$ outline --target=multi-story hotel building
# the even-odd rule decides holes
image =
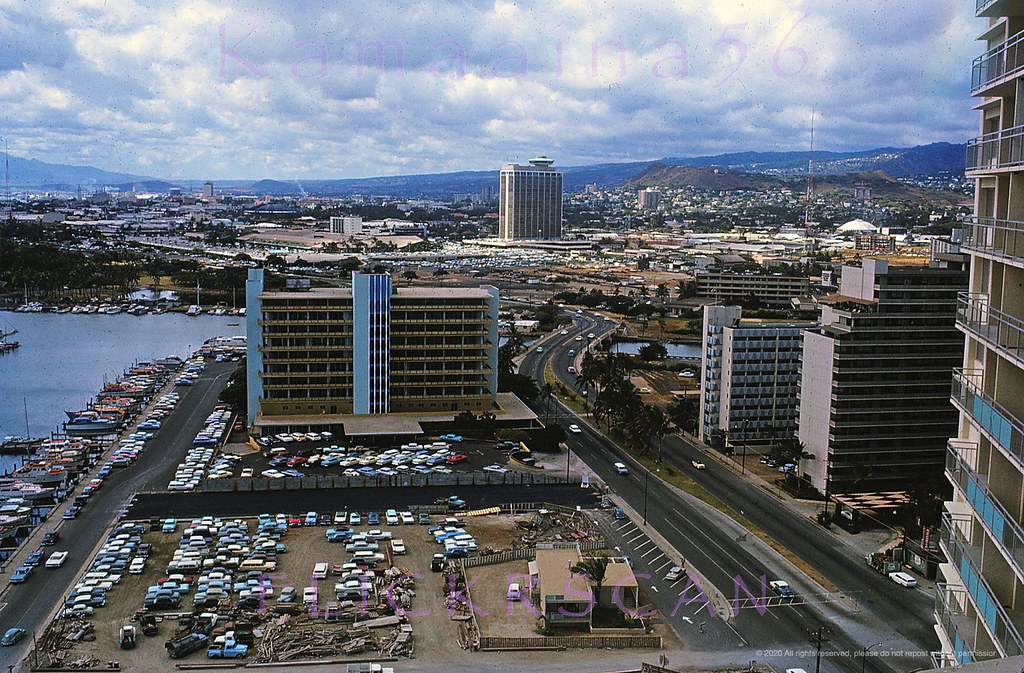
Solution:
[[[838,293],[821,298],[820,328],[804,331],[799,412],[799,440],[813,459],[800,461],[800,473],[819,491],[830,494],[910,490],[916,483],[941,482],[947,436],[956,426],[957,414],[949,399],[949,379],[963,355],[963,336],[954,326],[958,294],[966,285],[966,273],[957,269],[889,266],[885,260],[865,258],[861,266],[843,266]]]
[[[500,170],[498,238],[503,241],[534,240],[560,240],[562,233],[562,210],[563,174],[552,168],[553,161],[546,157],[538,157],[531,160],[528,166],[513,164],[506,165]]]
[[[959,297],[957,325],[967,337],[962,367],[953,377],[952,400],[960,412],[958,433],[949,441],[945,474],[954,486],[952,500],[946,503],[940,543],[949,561],[941,566],[935,608],[941,651],[933,655],[936,664],[952,666],[977,660],[1024,654],[1024,350],[1024,92],[1024,4],[1018,0],[974,0],[977,16],[987,19],[980,36],[985,50],[973,63],[972,94],[978,98],[979,136],[967,143],[966,174],[976,180],[974,215],[966,220],[960,251],[970,256],[970,289]]]
[[[713,299],[723,303],[745,303],[753,300],[766,306],[775,307],[789,307],[792,298],[810,294],[810,278],[801,276],[793,276],[763,272],[749,272],[706,270],[695,272],[695,280],[698,297]]]
[[[327,426],[354,415],[476,413],[493,410],[497,396],[498,290],[487,285],[474,288],[393,288],[390,275],[352,273],[352,288],[320,288],[281,292],[264,290],[263,269],[250,269],[246,292],[248,420],[258,431],[263,425]]]
[[[797,429],[802,331],[814,327],[813,323],[798,323],[769,320],[742,319],[742,308],[738,306],[705,306],[703,323],[703,349],[704,355],[699,422],[699,435],[702,441],[711,444],[727,441],[734,446],[762,444],[793,436]]]

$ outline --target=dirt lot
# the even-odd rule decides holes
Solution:
[[[184,529],[182,522],[174,535],[146,531],[142,540],[154,546],[143,575],[124,574],[120,586],[108,593],[108,603],[94,618],[96,640],[78,643],[62,653],[65,663],[92,657],[102,667],[109,661],[118,661],[125,671],[173,670],[175,663],[198,663],[207,661],[202,650],[179,661],[170,661],[163,646],[177,628],[177,611],[162,614],[164,620],[156,637],[139,636],[138,648],[124,651],[117,646],[118,631],[141,607],[146,588],[161,578]],[[415,594],[405,614],[414,638],[413,656],[435,662],[462,660],[481,655],[468,652],[459,644],[465,637],[465,622],[453,621],[447,601],[449,590],[444,574],[430,571],[431,557],[443,549],[427,532],[426,525],[403,525],[381,528],[404,541],[408,554],[394,557],[388,544],[381,547],[389,560],[378,569],[379,573],[391,563],[403,574],[416,578]],[[526,574],[526,560],[468,568],[473,601],[486,615],[478,620],[485,635],[536,636],[534,612],[524,603],[514,604],[511,612],[505,597],[509,574]],[[475,537],[480,552],[506,550],[538,541],[572,540],[589,524],[567,528],[566,519],[554,514],[524,513],[466,517],[465,530]],[[349,557],[343,545],[326,542],[325,525],[289,528],[282,541],[287,545],[287,553],[279,554],[277,570],[266,575],[271,578],[276,597],[284,586],[295,586],[300,596],[304,587],[315,585],[311,575],[315,562],[342,563]],[[288,623],[275,627],[272,619],[262,625],[269,636],[257,630],[257,642],[246,661],[265,660],[267,637],[277,644],[274,659],[288,659],[298,643],[323,638],[335,638],[338,643],[347,641],[353,632],[351,623],[325,621],[322,613],[333,600],[334,576],[319,581],[319,615],[290,617]],[[375,605],[386,602],[387,580],[378,584],[382,593],[366,603],[365,610],[374,611]],[[181,612],[191,610],[193,589],[182,601]],[[353,661],[378,656],[375,650],[351,657]],[[330,656],[335,659],[345,656],[336,647]],[[247,519],[250,531],[255,528],[255,519]],[[376,615],[357,614],[357,621]],[[435,514],[431,521],[438,524],[442,517]],[[355,527],[361,531],[370,528],[365,525]],[[374,636],[385,629],[374,629]]]
[[[177,628],[177,613],[191,610],[193,589],[183,600],[180,610],[156,613],[164,619],[157,637],[139,637],[139,646],[132,650],[120,650],[117,643],[118,631],[141,607],[146,588],[162,578],[186,524],[180,523],[175,534],[145,532],[141,539],[153,546],[145,571],[141,576],[123,573],[121,583],[109,593],[107,606],[98,610],[92,621],[95,626],[95,641],[78,643],[62,657],[67,663],[85,657],[93,657],[100,662],[119,661],[123,669],[151,670],[170,666],[163,645]],[[417,650],[453,654],[460,651],[457,643],[458,629],[451,624],[443,599],[445,589],[441,574],[430,572],[431,556],[443,549],[428,535],[426,525],[402,525],[393,527],[380,526],[404,541],[408,551],[406,556],[392,556],[388,544],[381,547],[392,563],[403,572],[418,579],[416,597],[409,611],[409,621],[413,626]],[[276,596],[284,586],[294,586],[301,596],[303,588],[317,583],[311,577],[316,562],[343,563],[349,556],[342,545],[326,542],[324,526],[289,528],[282,541],[287,545],[287,553],[279,555],[277,571],[267,573],[273,584]],[[479,549],[506,549],[515,544],[522,544],[523,531],[515,525],[515,521],[529,519],[531,515],[514,516],[487,516],[468,519],[466,529],[476,538]],[[334,600],[333,591],[334,576],[320,581],[318,607],[321,612]],[[346,629],[344,624],[327,624],[319,620],[328,629]],[[368,600],[367,609],[372,609],[374,603],[385,601],[387,596],[378,596],[379,601]],[[200,652],[185,658],[198,661],[205,659]],[[245,519],[251,530],[255,528],[255,519]],[[432,519],[436,524],[442,517],[435,515]],[[362,525],[357,530],[367,530],[370,526]]]

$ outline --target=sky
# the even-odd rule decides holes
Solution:
[[[282,0],[274,2],[187,0],[0,0],[0,134],[9,141],[11,155],[172,179],[334,178],[489,169],[544,153],[563,166],[756,150],[801,150],[808,147],[812,109],[816,149],[849,150],[964,140],[978,132],[969,94],[971,60],[981,52],[975,38],[984,27],[969,1],[939,2],[932,0],[759,0],[604,2],[597,0],[397,2]]]

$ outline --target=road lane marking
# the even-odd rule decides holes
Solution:
[[[654,547],[654,548],[650,550],[641,556],[641,558],[646,559],[648,555],[659,551],[657,547]]]

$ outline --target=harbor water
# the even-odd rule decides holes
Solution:
[[[64,411],[82,409],[96,394],[105,382],[114,380],[134,363],[174,355],[184,358],[212,337],[241,335],[245,333],[244,317],[205,315],[191,317],[175,313],[135,316],[125,314],[107,315],[0,312],[0,332],[18,331],[12,339],[21,342],[21,347],[0,356],[0,441],[6,436],[24,436],[26,432],[26,408],[29,435],[42,438],[57,430],[66,419]],[[20,458],[0,455],[0,474],[15,468]]]

